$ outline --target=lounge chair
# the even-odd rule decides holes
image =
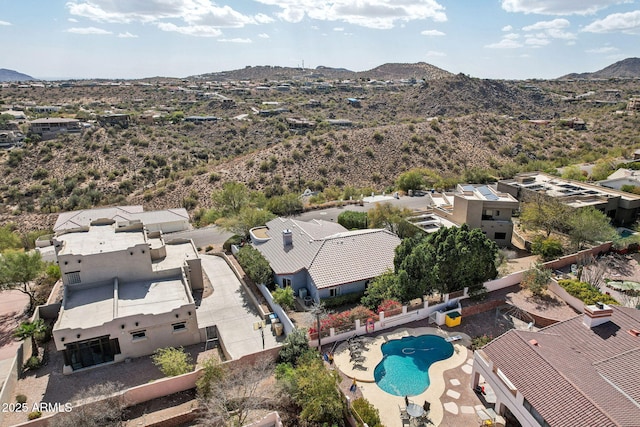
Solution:
[[[462,340],[462,336],[460,335],[454,335],[456,336],[452,336],[445,338],[446,343],[447,342],[452,342],[460,340]]]
[[[363,371],[367,371],[368,369],[368,368],[364,366],[360,363],[356,363],[353,365],[353,369],[361,370]]]

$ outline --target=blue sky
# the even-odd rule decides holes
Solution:
[[[413,63],[423,61],[455,73],[464,73],[475,77],[512,79],[553,78],[572,72],[595,71],[624,58],[640,56],[640,0],[282,0],[32,0],[0,0],[0,40],[3,45],[0,66],[41,78],[137,78],[159,76],[179,77],[258,65],[301,66],[312,68],[321,65],[363,71],[388,62]]]

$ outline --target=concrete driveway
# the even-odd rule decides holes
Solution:
[[[262,334],[261,330],[254,330],[254,323],[263,321],[258,311],[246,293],[237,277],[223,258],[210,255],[201,255],[203,270],[208,277],[213,287],[213,294],[203,299],[196,312],[199,326],[203,327],[217,325],[219,336],[228,352],[234,359],[263,350]],[[280,346],[268,323],[264,331],[264,349]],[[284,335],[280,335],[280,341],[284,340]]]

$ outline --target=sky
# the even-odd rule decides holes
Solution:
[[[43,79],[88,78],[131,79],[157,76],[182,77],[262,65],[314,68],[318,66],[345,68],[355,71],[365,71],[386,63],[407,63],[426,62],[451,72],[468,74],[473,77],[507,79],[556,78],[569,73],[596,71],[622,59],[640,56],[640,0],[215,0],[0,0],[0,66]]]

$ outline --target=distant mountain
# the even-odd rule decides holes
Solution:
[[[451,76],[451,73],[429,64],[421,62],[416,64],[394,63],[388,63],[367,71],[356,72],[343,68],[335,68],[324,66],[319,66],[314,69],[272,66],[248,66],[243,69],[192,76],[187,78],[195,78],[211,80],[280,80],[305,78],[334,80],[339,79],[355,79],[364,78],[378,80],[422,79],[431,80]]]
[[[640,78],[640,58],[628,58],[621,61],[619,61],[601,70],[590,73],[572,73],[559,78],[561,79],[598,79],[621,78]]]
[[[37,80],[30,76],[13,70],[5,69],[0,69],[0,82],[22,81]]]

